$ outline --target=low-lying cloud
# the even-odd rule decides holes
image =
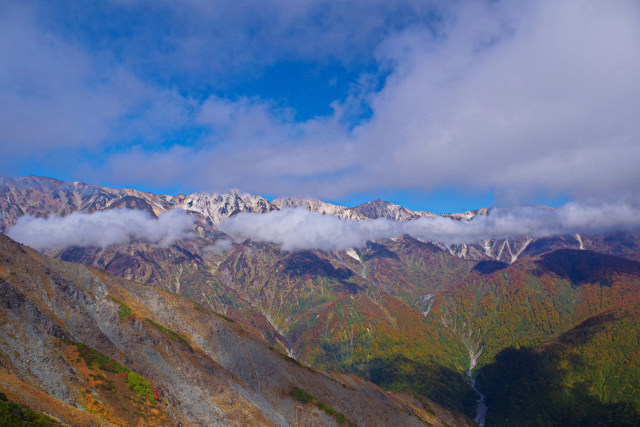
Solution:
[[[224,221],[221,226],[226,232],[235,237],[278,244],[284,249],[292,251],[310,249],[338,250],[364,246],[369,241],[397,237],[405,234],[419,239],[433,241],[445,244],[474,243],[489,239],[501,239],[513,237],[544,237],[580,233],[597,233],[624,230],[640,229],[640,210],[629,204],[607,205],[568,203],[555,210],[528,206],[492,209],[488,215],[480,215],[469,221],[462,221],[444,217],[421,218],[405,222],[397,222],[385,219],[361,221],[348,220],[308,211],[303,208],[285,209],[264,214],[239,214]]]
[[[8,236],[19,242],[39,250],[48,249],[61,249],[72,246],[87,247],[107,247],[113,244],[125,243],[137,240],[165,246],[172,244],[177,240],[191,237],[194,219],[183,210],[176,209],[163,213],[156,219],[141,211],[126,209],[116,209],[95,212],[90,214],[79,212],[75,212],[67,216],[61,217],[54,215],[47,218],[39,218],[28,215],[19,218],[14,226],[7,232]]]
[[[229,240],[224,239],[217,241],[212,245],[205,247],[202,251],[219,255],[232,249],[233,247],[233,242]]]

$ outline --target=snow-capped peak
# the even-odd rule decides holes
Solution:
[[[366,217],[344,206],[328,203],[312,197],[288,197],[286,198],[280,198],[273,200],[272,204],[279,209],[288,208],[294,208],[303,207],[312,212],[317,212],[322,214],[335,216],[342,219],[361,220],[367,219]]]
[[[188,196],[181,207],[186,210],[192,212],[197,212],[211,220],[212,224],[219,224],[222,220],[238,213],[265,213],[278,209],[263,197],[239,192],[234,190],[226,193],[208,193],[200,192],[194,193]]]

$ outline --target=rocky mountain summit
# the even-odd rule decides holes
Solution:
[[[14,179],[0,176],[0,211],[2,215],[0,219],[0,231],[6,231],[20,217],[24,215],[30,215],[38,217],[46,217],[53,214],[60,216],[64,216],[77,211],[91,213],[99,210],[123,208],[142,210],[154,217],[181,204],[185,196],[169,196],[147,193],[132,189],[115,189],[99,186],[90,185],[79,182],[65,182],[51,178],[28,176]]]
[[[276,198],[272,203],[277,209],[290,208],[296,208],[303,207],[312,212],[317,212],[326,215],[331,215],[342,219],[357,220],[364,220],[368,218],[352,209],[342,206],[324,202],[315,198],[307,197],[294,198],[289,197],[287,198]]]
[[[360,214],[364,217],[372,219],[383,218],[389,219],[395,221],[406,221],[420,218],[421,217],[433,217],[438,216],[434,213],[423,211],[413,211],[392,203],[384,201],[380,199],[376,199],[376,200],[359,205],[353,208],[353,211]]]
[[[192,194],[186,197],[181,205],[177,206],[189,212],[194,212],[200,214],[215,225],[219,225],[224,219],[239,213],[266,213],[277,209],[274,205],[264,198],[260,196],[256,196],[249,194],[232,191],[228,193],[219,194],[215,193],[211,194],[201,192]]]

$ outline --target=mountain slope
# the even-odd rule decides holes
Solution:
[[[3,271],[3,298],[11,307],[3,317],[13,333],[2,337],[7,347],[18,350],[0,354],[0,365],[56,395],[50,398],[67,402],[74,395],[78,405],[111,414],[115,422],[135,423],[109,393],[115,390],[136,399],[128,387],[128,371],[111,372],[109,357],[142,378],[162,394],[159,403],[140,401],[126,411],[144,413],[147,420],[236,419],[251,423],[291,422],[291,392],[308,404],[330,405],[336,412],[318,414],[327,423],[339,412],[351,421],[365,415],[342,410],[344,401],[329,384],[319,385],[289,372],[284,363],[310,373],[300,362],[318,369],[340,370],[342,374],[323,374],[366,391],[370,398],[381,390],[347,374],[355,374],[389,390],[414,393],[399,398],[401,407],[409,402],[417,413],[445,411],[426,399],[425,395],[448,407],[473,415],[475,398],[465,371],[500,364],[511,349],[538,348],[586,320],[636,297],[640,288],[640,263],[604,253],[640,258],[640,233],[560,236],[536,239],[521,237],[448,246],[404,236],[367,243],[364,247],[340,251],[315,250],[290,252],[268,243],[234,242],[216,227],[222,219],[243,212],[264,212],[293,207],[364,221],[377,217],[407,221],[420,214],[379,200],[351,209],[305,198],[268,199],[236,192],[172,197],[31,177],[0,180],[0,227],[10,227],[21,214],[41,216],[124,207],[146,211],[151,217],[173,208],[186,209],[195,220],[193,237],[163,247],[138,240],[102,248],[70,247],[48,253],[62,259],[102,267],[123,278],[144,282],[150,286],[134,285],[94,269],[69,274],[73,268],[27,250],[25,259],[11,261],[10,271]],[[445,216],[457,221],[472,221],[476,215],[492,215],[489,209]],[[53,271],[55,288],[26,286],[33,274],[44,284]],[[221,344],[245,355],[247,348],[258,349],[236,366],[237,356],[220,350]],[[209,395],[216,384],[228,391],[217,404]],[[107,291],[97,294],[86,277],[97,277]],[[283,373],[274,382],[261,376],[262,369]],[[188,392],[167,384],[184,376]],[[277,361],[264,367],[264,345]],[[604,376],[614,377],[625,369],[615,364]],[[21,318],[36,326],[22,331],[18,325]],[[55,360],[47,378],[37,375],[47,369],[49,360]],[[233,338],[229,344],[219,336],[223,331]],[[611,404],[630,405],[623,396]],[[596,379],[585,376],[581,381],[591,386]],[[235,414],[237,401],[247,411]],[[152,366],[162,359],[166,370]],[[212,403],[218,412],[205,414]],[[126,346],[130,340],[148,345]],[[7,251],[16,256],[21,252],[15,247]],[[59,307],[56,295],[64,287]],[[69,380],[67,370],[79,373]],[[209,309],[225,314],[223,318],[211,313]],[[166,291],[189,297],[195,303]],[[34,267],[25,272],[16,266]],[[571,352],[576,342],[562,351]],[[589,362],[576,371],[589,369]]]
[[[439,249],[409,238],[403,238],[394,243],[388,253],[374,247],[361,251],[362,259],[357,262],[358,253],[314,251],[284,252],[270,245],[247,242],[236,246],[215,269],[215,278],[231,288],[253,307],[260,311],[278,331],[289,354],[314,367],[355,373],[391,389],[423,394],[455,409],[472,413],[474,397],[463,374],[467,364],[464,346],[440,326],[432,326],[424,319],[433,295],[447,288],[449,278],[462,278],[473,266],[472,262],[461,260]],[[391,381],[381,375],[372,376],[373,369],[399,369],[410,365],[419,366],[421,370],[414,375],[414,381]],[[401,280],[407,265],[412,265],[413,275]],[[385,259],[392,257],[394,261],[387,266]]]
[[[589,251],[563,249],[533,258],[526,258],[509,265],[496,266],[487,270],[480,268],[436,297],[432,310],[433,321],[443,323],[464,342],[472,353],[481,352],[479,366],[488,363],[502,350],[509,347],[535,346],[554,338],[585,319],[640,293],[640,262]]]
[[[506,349],[496,356],[496,363],[483,368],[479,376],[479,385],[486,393],[489,412],[486,425],[529,425],[533,426],[558,425],[574,426],[597,425],[636,426],[640,424],[640,327],[640,300],[637,296],[610,309],[591,317],[547,344],[534,348]]]
[[[102,417],[87,412],[54,398],[48,394],[18,379],[10,372],[0,367],[0,389],[7,398],[7,402],[16,402],[31,410],[43,415],[47,414],[48,417],[55,417],[54,420],[61,422],[67,425],[78,426],[91,426],[102,425],[110,427],[116,425]],[[0,423],[5,421],[7,425],[19,425],[25,420],[21,420],[19,415],[13,424],[10,421],[0,418]],[[1,404],[2,396],[0,396],[0,406]]]
[[[168,420],[173,423],[240,425],[279,425],[297,422],[329,426],[343,420],[359,424],[416,425],[424,423],[444,424],[425,410],[354,377],[342,377],[311,370],[272,350],[230,321],[180,296],[109,275],[101,270],[55,260],[25,248],[0,235],[0,286],[2,326],[0,360],[4,370],[16,378],[40,389],[54,398],[77,407],[89,408],[109,419],[121,423],[124,406],[113,395],[112,389],[134,393],[129,400],[140,418],[123,419],[127,423]],[[297,389],[312,395],[314,400],[296,402]],[[451,415],[447,423],[465,424],[464,419]],[[144,388],[157,391],[157,396],[144,394]],[[126,375],[129,387],[123,381],[120,371]],[[140,385],[131,389],[133,380]]]
[[[434,296],[464,278],[475,265],[476,261],[461,259],[454,256],[434,244],[420,241],[408,236],[402,236],[392,240],[377,242],[369,242],[366,247],[358,250],[362,264],[366,266],[364,271],[368,279],[379,288],[384,290],[420,311],[428,311]]]

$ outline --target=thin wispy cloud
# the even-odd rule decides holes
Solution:
[[[134,241],[142,241],[164,246],[172,245],[177,240],[193,237],[193,230],[194,218],[181,209],[175,209],[161,214],[157,219],[149,216],[146,212],[127,209],[114,209],[94,212],[90,214],[78,212],[62,217],[54,215],[44,218],[39,218],[28,215],[20,217],[15,224],[6,234],[14,240],[39,250],[50,249],[61,249],[72,246],[77,247],[99,247],[104,248],[114,244],[122,244]]]
[[[204,252],[208,252],[216,254],[222,254],[232,249],[233,247],[233,241],[225,239],[217,240],[213,245],[206,246],[203,250]]]
[[[391,221],[383,218],[361,221],[343,219],[308,211],[304,208],[288,209],[262,214],[238,214],[223,221],[220,228],[236,238],[278,244],[284,249],[292,251],[310,249],[335,250],[364,247],[368,241],[393,238],[406,234],[419,239],[447,244],[475,243],[490,239],[499,239],[519,237],[545,237],[581,233],[587,234],[640,229],[640,212],[636,206],[626,203],[612,205],[568,203],[555,210],[535,207],[493,208],[488,215],[479,215],[467,222],[444,217],[425,217],[404,222]]]

